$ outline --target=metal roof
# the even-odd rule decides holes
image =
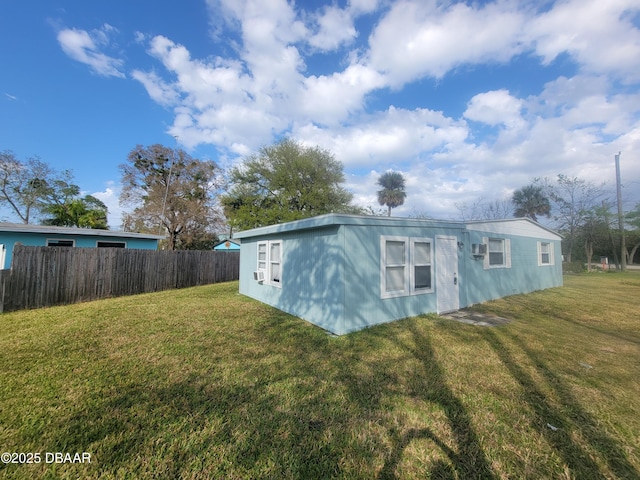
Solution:
[[[336,225],[364,225],[410,227],[440,227],[456,229],[473,229],[490,224],[497,225],[512,222],[525,222],[531,226],[536,227],[556,236],[560,239],[561,237],[558,233],[528,218],[518,218],[498,220],[470,221],[456,221],[399,217],[370,216],[364,215],[336,214],[331,213],[294,221],[251,229],[234,233],[235,238],[239,239],[285,232],[326,227]]]
[[[87,236],[117,237],[160,240],[166,237],[163,235],[158,235],[130,232],[108,230],[83,228],[65,227],[39,225],[6,223],[0,221],[0,232],[40,233],[41,234],[72,235],[76,236],[80,235]]]

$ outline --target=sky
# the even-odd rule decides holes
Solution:
[[[328,150],[343,163],[347,188],[354,194],[354,203],[378,211],[376,180],[387,170],[402,172],[407,181],[407,200],[392,215],[460,219],[460,206],[504,200],[539,176],[554,180],[560,173],[605,186],[615,200],[615,155],[620,152],[624,207],[629,211],[640,199],[640,3],[636,0],[491,1],[371,0],[93,0],[0,0],[0,151],[12,150],[21,161],[36,155],[59,171],[70,169],[83,192],[100,198],[110,207],[109,226],[120,228],[121,165],[136,145],[162,144],[185,149],[195,158],[213,160],[226,170],[255,152],[286,137]],[[3,210],[0,220],[17,221]]]

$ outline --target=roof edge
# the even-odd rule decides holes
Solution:
[[[166,236],[133,232],[116,231],[112,230],[94,229],[70,227],[49,226],[43,225],[20,224],[0,222],[0,232],[39,233],[44,234],[67,235],[102,236],[133,238],[159,240],[166,238]]]

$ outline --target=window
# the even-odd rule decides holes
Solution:
[[[489,266],[500,266],[504,265],[504,239],[489,239],[488,251],[489,253]]]
[[[483,237],[483,243],[487,245],[487,255],[484,256],[484,269],[501,268],[511,268],[511,262],[510,239],[500,238],[493,238]]]
[[[381,297],[386,298],[432,292],[432,267],[431,263],[432,255],[432,241],[428,239],[390,236],[381,236]]]
[[[384,259],[385,272],[384,293],[388,295],[399,294],[404,294],[407,289],[406,272],[407,274],[407,257],[406,253],[407,247],[405,240],[392,240],[390,239],[385,242],[385,250]]]
[[[553,245],[549,242],[537,242],[538,252],[538,265],[541,266],[554,265]]]
[[[126,242],[114,241],[97,241],[96,247],[100,248],[126,248]]]
[[[53,247],[74,247],[75,245],[75,240],[69,240],[51,239],[47,239],[46,244],[46,246]]]
[[[275,241],[270,241],[258,242],[257,247],[257,270],[264,272],[265,279],[264,284],[268,284],[277,287],[281,287],[282,281],[282,240],[277,240]]]
[[[280,285],[281,281],[281,242],[270,242],[270,252],[269,256],[270,272],[269,279],[272,284]]]
[[[258,243],[258,261],[257,270],[267,271],[267,246],[268,246],[267,242]]]
[[[412,292],[417,293],[431,290],[432,281],[431,268],[431,259],[432,255],[431,248],[431,241],[423,239],[411,239],[411,249],[413,257],[413,271]]]

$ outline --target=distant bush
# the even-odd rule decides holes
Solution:
[[[586,271],[586,266],[581,262],[576,261],[572,262],[564,262],[562,265],[563,270],[563,274],[573,274],[582,273]]]

